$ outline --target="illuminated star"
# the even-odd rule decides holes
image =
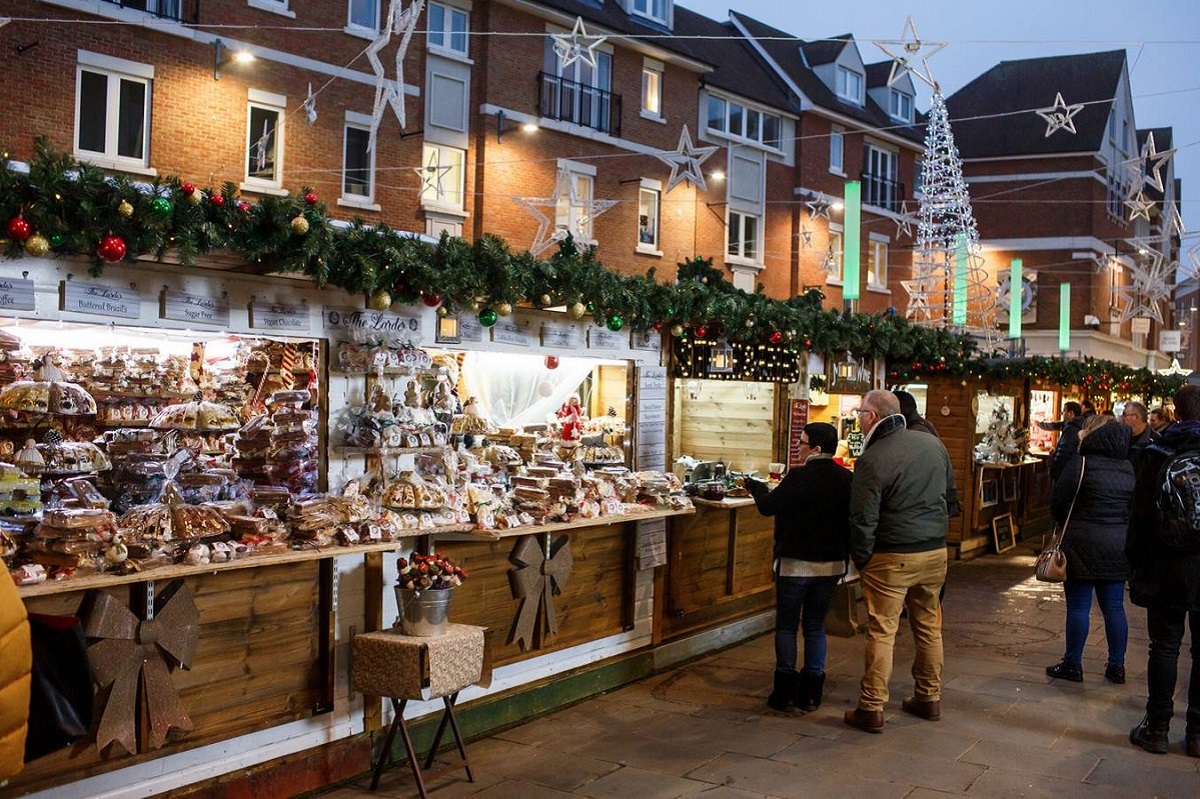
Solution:
[[[1164,184],[1162,178],[1161,171],[1177,150],[1173,149],[1157,152],[1153,132],[1149,132],[1138,159],[1133,159],[1140,165],[1134,171],[1135,181],[1140,180],[1144,182],[1142,185],[1153,187],[1160,193],[1164,191]]]
[[[1193,279],[1200,278],[1200,242],[1198,242],[1188,250],[1188,255],[1190,263],[1185,272],[1186,276]]]
[[[836,257],[834,249],[831,245],[827,250],[818,268],[821,273],[828,275],[832,275],[836,267]]]
[[[1044,136],[1049,137],[1059,130],[1064,129],[1073,134],[1077,133],[1073,117],[1086,107],[1083,103],[1067,105],[1060,91],[1056,96],[1054,105],[1048,108],[1036,109],[1035,113],[1047,122],[1047,129]]]
[[[936,89],[937,85],[933,78],[927,61],[946,46],[947,42],[922,42],[917,33],[913,19],[910,15],[906,20],[901,40],[881,40],[873,42],[893,60],[887,86],[892,86],[906,75],[910,73]],[[919,58],[922,69],[918,69],[913,63]],[[924,48],[932,48],[923,54]]]
[[[529,252],[534,255],[538,255],[564,239],[570,233],[578,242],[591,239],[591,224],[599,216],[618,203],[614,200],[597,200],[589,198],[579,198],[575,191],[571,173],[565,169],[558,172],[554,193],[548,197],[515,197],[514,201],[532,215],[538,223],[538,229]],[[556,227],[559,209],[564,199],[569,207],[567,224]]]
[[[1132,268],[1132,280],[1129,285],[1119,287],[1118,292],[1125,302],[1120,319],[1121,323],[1136,316],[1146,315],[1152,318],[1160,324],[1165,323],[1160,304],[1170,298],[1174,287],[1171,277],[1175,264],[1167,262],[1161,253],[1154,252],[1147,265]]]
[[[707,190],[706,180],[700,166],[719,148],[714,146],[698,147],[694,145],[687,125],[684,124],[676,150],[672,152],[663,152],[655,153],[655,157],[672,167],[666,191],[668,193],[680,183],[686,181],[703,191]]]
[[[808,249],[813,246],[812,235],[812,230],[807,225],[802,223],[798,236],[799,236],[803,249]]]
[[[431,149],[429,161],[425,166],[412,168],[422,179],[421,194],[433,193],[432,199],[440,200],[444,193],[442,180],[452,170],[453,166],[441,166],[440,161],[440,149]]]
[[[373,151],[379,125],[389,105],[395,114],[403,131],[406,125],[406,113],[403,94],[404,90],[403,61],[425,1],[417,0],[401,13],[397,13],[401,0],[391,0],[386,24],[381,29],[379,36],[367,47],[365,52],[376,79],[376,90],[368,148]],[[386,70],[378,54],[391,43],[393,34],[401,34],[401,40],[396,51],[396,78],[394,82],[388,80]]]
[[[912,236],[911,226],[915,216],[908,210],[906,201],[903,201],[899,212],[894,221],[897,227],[897,236],[903,235],[908,237]]]
[[[812,200],[805,202],[810,214],[810,219],[814,219],[822,217],[831,222],[829,214],[831,206],[831,202],[827,195],[819,192],[815,194]]]
[[[1177,203],[1171,205],[1166,227],[1164,229],[1164,234],[1169,237],[1174,236],[1183,237],[1187,232]]]
[[[920,320],[930,318],[928,300],[927,279],[901,280],[901,285],[907,293],[909,298],[905,312],[906,318]]]
[[[1154,202],[1150,201],[1142,190],[1139,190],[1123,203],[1130,208],[1129,222],[1141,217],[1150,222],[1150,212],[1155,206]]]
[[[307,124],[311,126],[315,123],[318,117],[316,106],[316,98],[312,91],[311,82],[308,85],[307,98],[303,101],[302,106],[306,116]]]
[[[582,17],[577,17],[573,31],[569,34],[552,34],[554,52],[559,56],[561,66],[565,68],[576,61],[580,61],[595,69],[597,65],[597,55],[596,48],[607,39],[607,36],[588,36]]]

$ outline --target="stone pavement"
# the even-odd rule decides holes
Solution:
[[[765,797],[908,797],[1106,797],[1200,797],[1200,760],[1182,755],[1183,707],[1177,707],[1169,756],[1154,756],[1128,744],[1128,731],[1143,716],[1146,643],[1144,611],[1127,604],[1130,623],[1127,685],[1115,686],[1102,679],[1106,655],[1101,617],[1094,607],[1082,685],[1048,679],[1043,669],[1061,659],[1065,608],[1060,587],[1032,580],[1033,551],[1025,545],[1008,553],[951,565],[945,601],[946,663],[942,721],[928,722],[900,713],[899,700],[911,694],[911,637],[902,623],[885,733],[871,736],[843,725],[842,712],[855,705],[864,645],[861,638],[830,638],[825,704],[809,714],[778,714],[765,706],[774,664],[770,634],[468,744],[476,783],[467,783],[461,770],[429,781],[430,797],[648,799],[703,796],[707,799],[761,799]],[[369,791],[369,777],[324,795],[328,799],[417,796],[407,763],[391,767],[376,794]]]

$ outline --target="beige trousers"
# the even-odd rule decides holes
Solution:
[[[861,573],[862,587],[868,616],[864,674],[861,683],[859,707],[870,711],[882,711],[889,700],[888,684],[893,670],[894,644],[902,609],[907,608],[914,641],[915,653],[912,670],[915,686],[914,696],[921,701],[940,700],[943,665],[942,617],[939,594],[947,573],[947,557],[944,547],[932,551],[913,553],[875,553]]]

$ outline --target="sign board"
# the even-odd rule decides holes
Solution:
[[[284,332],[309,332],[311,323],[308,304],[293,304],[260,302],[256,300],[250,303],[249,316],[249,326],[253,329],[269,330]]]
[[[467,315],[460,316],[459,333],[459,343],[482,343],[484,339],[485,328],[478,322],[477,318]]]
[[[1016,534],[1013,523],[1012,513],[1006,513],[994,517],[992,521],[994,545],[997,553],[1002,553],[1016,546]]]
[[[527,348],[532,346],[532,336],[528,326],[514,319],[500,319],[491,329],[492,341]]]
[[[863,451],[865,443],[865,434],[861,431],[853,431],[847,437],[849,455],[852,459],[860,457]]]
[[[418,317],[388,312],[382,312],[369,310],[326,307],[323,314],[323,326],[326,331],[342,333],[342,340],[353,340],[355,333],[364,334],[374,334],[378,337],[394,340],[399,344],[414,343],[420,338],[421,323]]]
[[[141,315],[141,297],[137,289],[75,280],[64,280],[61,284],[61,310],[78,313],[127,319],[138,319]]]
[[[625,347],[625,337],[619,333],[615,333],[604,328],[594,327],[589,329],[588,340],[589,349],[613,350],[622,349]]]
[[[227,296],[217,297],[190,293],[168,288],[163,290],[161,304],[161,318],[192,324],[207,324],[228,327],[230,320],[230,304]]]
[[[1163,352],[1178,353],[1182,348],[1182,332],[1179,330],[1161,330],[1159,334],[1159,344],[1158,349]]]
[[[1148,335],[1150,331],[1150,319],[1147,317],[1133,317],[1130,321],[1132,334],[1137,335]]]
[[[635,350],[661,352],[662,346],[662,342],[661,333],[653,330],[647,331],[635,331],[631,334],[630,347]]]
[[[548,322],[544,322],[541,327],[541,342],[544,347],[576,350],[581,349],[583,334],[579,325]]]
[[[666,471],[667,401],[667,375],[665,366],[641,366],[636,371],[636,418],[634,464],[636,470],[647,470]]]
[[[809,399],[790,399],[789,404],[789,425],[787,463],[789,468],[802,465],[799,442],[804,426],[808,423],[809,415]]]
[[[21,279],[0,278],[0,312],[16,310],[29,311],[35,310],[34,285],[33,280]]]
[[[639,570],[652,568],[666,564],[667,560],[666,519],[659,519],[637,522],[637,553]]]

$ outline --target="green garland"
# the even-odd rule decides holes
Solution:
[[[28,237],[0,239],[0,249],[9,259],[33,255],[91,256],[91,274],[100,275],[105,264],[97,249],[105,236],[120,236],[126,247],[124,260],[132,264],[142,255],[161,259],[169,252],[187,267],[206,253],[228,249],[264,272],[300,273],[317,283],[370,297],[374,304],[426,299],[447,311],[479,311],[509,305],[585,307],[595,321],[612,329],[661,330],[683,339],[706,327],[706,335],[743,343],[769,343],[793,349],[887,359],[890,363],[924,364],[965,376],[981,369],[973,339],[946,330],[916,326],[893,312],[879,314],[845,313],[822,307],[823,295],[817,290],[783,301],[736,289],[707,258],[679,264],[675,283],[659,283],[652,268],[644,275],[623,276],[605,268],[592,248],[579,250],[569,238],[548,260],[510,250],[503,240],[487,234],[473,242],[444,235],[435,246],[381,224],[370,226],[357,219],[347,226],[332,223],[318,197],[309,189],[284,197],[269,196],[253,203],[242,201],[230,182],[217,189],[195,187],[173,176],[140,185],[53,150],[40,138],[27,172],[16,170],[5,154],[0,167],[0,236],[18,216],[28,227]],[[1147,371],[1107,364],[1081,367],[1075,385],[1106,372],[1123,377],[1111,384],[1159,385],[1167,381]]]

